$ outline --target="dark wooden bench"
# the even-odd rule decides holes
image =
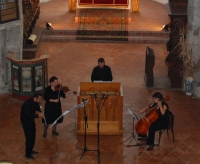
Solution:
[[[155,57],[154,50],[147,46],[146,51],[145,67],[145,82],[147,87],[153,87],[154,85],[154,77],[153,68],[155,64]]]

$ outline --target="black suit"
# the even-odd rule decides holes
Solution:
[[[98,66],[96,66],[93,70],[91,77],[91,81],[93,82],[94,81],[112,81],[113,79],[111,69],[109,66],[105,65],[103,66],[105,67],[101,68]]]
[[[21,110],[20,119],[24,132],[26,140],[25,146],[26,144],[25,153],[26,151],[26,156],[30,156],[32,152],[35,142],[36,130],[35,125],[35,121],[34,119],[39,117],[37,113],[36,115],[36,110],[41,112],[39,104],[36,102],[34,102],[33,98],[28,98],[23,104]]]

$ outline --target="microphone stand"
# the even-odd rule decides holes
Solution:
[[[82,100],[84,103],[84,129],[85,127],[84,132],[84,148],[81,148],[76,146],[76,148],[82,149],[83,151],[82,155],[81,155],[80,159],[82,159],[83,155],[84,157],[85,152],[90,151],[98,151],[96,150],[88,150],[86,144],[86,125],[88,129],[87,118],[87,117],[85,105],[85,101],[83,98]]]
[[[96,103],[96,107],[98,111],[98,115],[97,128],[97,149],[98,147],[97,152],[97,156],[98,164],[100,163],[100,116],[101,110],[103,107],[107,98],[108,98],[108,94],[101,94],[100,97],[95,93],[91,93],[91,98],[95,98]]]

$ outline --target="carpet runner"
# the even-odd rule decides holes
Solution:
[[[79,40],[103,40],[124,41],[128,41],[128,10],[124,9],[98,9],[94,8],[96,9],[80,9],[79,11],[78,24],[77,35],[76,39]]]

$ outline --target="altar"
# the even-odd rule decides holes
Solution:
[[[87,117],[87,124],[88,126],[86,128],[87,134],[92,135],[96,135],[97,133],[97,122],[98,118],[97,105],[95,99],[90,95],[94,93],[100,95],[105,94],[109,95],[102,107],[100,114],[100,135],[122,135],[123,131],[122,132],[123,116],[123,92],[121,84],[118,82],[99,82],[95,83],[91,82],[81,82],[78,88],[78,92],[77,101],[78,104],[82,102],[84,100],[89,100],[85,107]],[[77,134],[84,134],[85,127],[84,124],[84,107],[80,108],[77,112]]]
[[[79,1],[73,0],[69,0],[68,2],[68,6],[69,12],[76,12],[76,9],[87,8],[119,8],[128,9],[132,12],[138,12],[140,11],[139,6],[139,0],[77,0]]]
[[[128,0],[79,0],[79,4],[82,5],[101,5],[99,4],[104,5],[128,5]]]

